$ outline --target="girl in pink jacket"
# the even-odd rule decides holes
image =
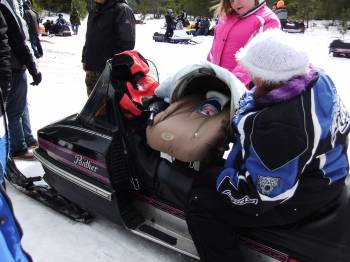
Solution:
[[[225,68],[230,71],[247,86],[250,82],[250,78],[247,72],[242,67],[238,65],[235,56],[236,52],[241,48],[245,46],[247,42],[259,32],[264,31],[268,28],[280,28],[280,23],[278,18],[271,9],[266,6],[265,0],[220,0],[220,3],[212,7],[216,14],[220,19],[215,31],[212,47],[207,57],[208,61]]]

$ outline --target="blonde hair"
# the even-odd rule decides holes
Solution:
[[[236,12],[232,9],[231,5],[230,0],[220,0],[219,3],[216,4],[211,7],[210,6],[210,11],[214,11],[214,16],[217,17],[222,18],[222,17],[234,14],[236,14]],[[257,5],[259,4],[259,0],[255,0],[255,4]]]
[[[220,0],[219,3],[216,4],[211,7],[210,6],[210,11],[214,11],[214,16],[217,17],[221,18],[225,16],[227,16],[235,13],[231,6],[230,0]]]

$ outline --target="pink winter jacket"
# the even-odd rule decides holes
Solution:
[[[227,16],[220,20],[215,30],[214,38],[212,46],[207,58],[211,62],[229,70],[247,86],[250,82],[250,78],[246,70],[245,70],[239,65],[237,63],[235,56],[236,52],[241,48],[244,47],[247,42],[259,32],[266,30],[268,28],[280,28],[280,23],[278,17],[274,14],[272,10],[267,7],[265,3],[243,17],[236,15]]]

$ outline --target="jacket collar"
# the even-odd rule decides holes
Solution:
[[[266,6],[266,2],[265,1],[256,6],[252,9],[250,10],[245,14],[239,17],[243,18],[247,17],[256,12],[265,6]]]
[[[292,79],[283,84],[278,88],[272,90],[263,96],[256,99],[256,103],[263,105],[268,105],[277,103],[290,100],[299,95],[308,89],[312,87],[317,80],[319,75],[318,71],[312,66],[310,66],[309,72],[306,74]],[[251,91],[254,92],[254,90]]]

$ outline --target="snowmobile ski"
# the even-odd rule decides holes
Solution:
[[[60,195],[57,191],[46,184],[41,176],[31,177],[25,177],[22,173],[17,167],[14,160],[9,157],[8,162],[6,176],[7,181],[17,189],[25,194],[49,207],[71,219],[77,222],[88,224],[94,220],[91,214],[77,205]],[[38,185],[34,184],[37,182],[41,183]]]

